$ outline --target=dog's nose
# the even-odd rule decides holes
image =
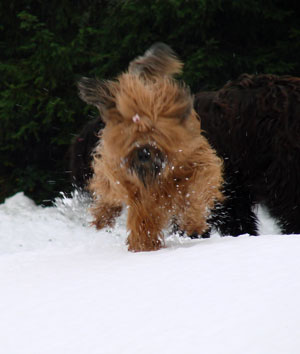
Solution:
[[[150,160],[151,156],[151,154],[148,148],[144,147],[140,149],[139,149],[137,154],[138,156],[139,161],[142,162],[146,162]]]

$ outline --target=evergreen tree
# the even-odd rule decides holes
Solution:
[[[215,89],[244,72],[300,75],[300,30],[298,5],[296,1],[220,0],[102,0],[52,1],[14,0],[8,3],[0,2],[0,75],[0,201],[19,191],[23,191],[40,203],[51,199],[60,192],[71,188],[68,173],[68,148],[74,136],[86,121],[97,114],[93,109],[84,105],[77,96],[76,81],[81,76],[97,76],[101,78],[111,78],[123,71],[134,57],[141,54],[156,41],[162,41],[170,45],[179,55],[185,63],[183,78],[191,87],[194,92],[203,88]]]

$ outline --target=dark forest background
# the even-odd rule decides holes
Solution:
[[[80,101],[77,94],[76,82],[80,76],[96,76],[100,78],[111,78],[127,68],[129,61],[141,54],[154,42],[162,41],[170,45],[185,63],[182,79],[190,85],[193,92],[203,89],[215,89],[244,72],[300,75],[300,17],[298,1],[244,0],[184,0],[127,0],[59,0],[46,1],[40,0],[8,1],[0,0],[0,202],[19,191],[23,191],[38,203],[46,204],[62,191],[70,191],[71,185],[68,169],[68,149],[74,137],[86,122],[96,116],[97,112]]]

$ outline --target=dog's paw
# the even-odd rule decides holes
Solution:
[[[138,237],[133,237],[132,234],[128,236],[127,242],[128,246],[128,250],[132,252],[145,252],[158,250],[164,247],[164,244],[160,239],[147,237],[146,239],[142,239]]]

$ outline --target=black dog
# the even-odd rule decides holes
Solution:
[[[286,76],[264,75],[253,75],[243,74],[235,81],[230,82],[218,91],[204,92],[198,93],[195,97],[195,108],[200,117],[202,128],[210,143],[224,160],[225,188],[226,201],[215,210],[211,223],[218,228],[221,234],[235,236],[246,233],[253,235],[258,235],[257,217],[253,209],[256,204],[260,203],[266,206],[271,214],[277,221],[283,233],[287,234],[300,233],[300,78]],[[96,134],[104,125],[103,121],[99,118],[86,126],[73,145],[71,163],[71,173],[77,185],[83,187],[92,173],[90,165],[90,155],[97,141]]]
[[[69,153],[70,157],[70,169],[72,181],[77,188],[84,189],[87,182],[92,176],[91,161],[92,163],[92,153],[99,139],[98,134],[105,126],[105,124],[100,117],[96,117],[85,125],[82,130],[72,143]]]
[[[222,234],[238,235],[244,233],[257,235],[257,219],[253,209],[254,205],[258,203],[264,204],[275,219],[284,234],[300,233],[300,78],[286,76],[264,75],[251,75],[243,74],[235,81],[230,82],[217,92],[203,92],[196,95],[195,100],[195,108],[201,119],[201,125],[210,143],[224,160],[226,185],[225,189],[226,201],[220,210],[225,211],[223,223],[221,213],[217,213],[215,218],[218,222]]]

